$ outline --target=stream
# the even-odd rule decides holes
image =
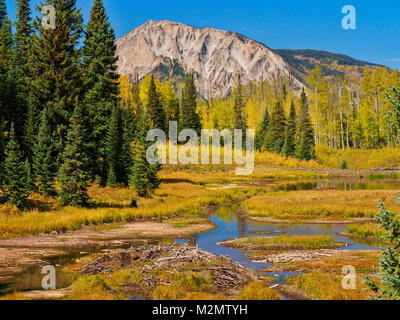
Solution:
[[[196,246],[213,254],[227,256],[244,267],[251,269],[257,272],[273,264],[267,263],[260,263],[249,260],[244,252],[234,249],[220,246],[216,243],[228,240],[243,237],[262,236],[263,232],[271,236],[277,236],[282,234],[293,235],[331,235],[338,241],[343,242],[350,245],[337,250],[375,250],[380,248],[377,244],[361,242],[337,234],[346,230],[347,225],[333,225],[327,224],[309,225],[305,224],[297,225],[280,225],[261,222],[250,221],[242,218],[238,211],[238,205],[221,206],[209,219],[212,223],[216,225],[215,229],[185,239],[173,239],[174,243]],[[352,190],[379,189],[400,189],[400,181],[394,180],[373,181],[362,179],[338,179],[336,180],[290,183],[276,187],[277,191],[285,190],[289,191],[300,190],[329,189]],[[43,276],[40,267],[33,267],[13,277],[11,281],[0,284],[0,295],[16,291],[40,290]],[[48,263],[57,267],[57,288],[63,288],[69,286],[72,280],[60,270],[64,267],[73,263],[77,258],[97,252],[106,248],[93,248],[76,251],[70,251],[68,255],[59,257],[45,259]],[[298,274],[289,272],[277,272],[269,273],[263,272],[268,275],[273,276],[276,280],[273,284],[285,283],[288,277]]]

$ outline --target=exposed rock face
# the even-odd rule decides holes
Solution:
[[[289,66],[281,57],[265,46],[260,43],[233,32],[224,31],[211,28],[199,28],[169,21],[154,21],[150,21],[139,27],[117,40],[117,56],[119,57],[118,68],[119,73],[127,76],[136,74],[142,77],[150,73],[161,65],[165,64],[165,60],[176,61],[182,66],[195,71],[198,90],[203,97],[218,96],[226,96],[237,84],[237,76],[240,72],[244,83],[254,80],[270,80],[279,73],[289,75]],[[301,84],[297,79],[293,79],[293,85],[300,88]]]

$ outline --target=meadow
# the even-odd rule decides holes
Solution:
[[[378,211],[378,206],[380,201],[384,200],[386,206],[390,209],[395,209],[398,201],[393,198],[399,193],[395,190],[359,190],[353,191],[331,190],[310,190],[308,191],[283,191],[256,196],[245,201],[242,205],[247,215],[251,217],[262,218],[272,217],[283,220],[289,220],[292,222],[306,222],[318,218],[322,218],[328,220],[335,220],[357,218],[371,218],[375,217]]]

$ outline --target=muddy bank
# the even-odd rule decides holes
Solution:
[[[192,235],[210,230],[216,227],[207,220],[203,219],[189,226],[178,227],[169,222],[159,223],[150,221],[119,224],[107,224],[96,227],[88,227],[84,229],[59,234],[55,232],[51,234],[25,237],[20,238],[0,240],[0,248],[51,248],[72,249],[92,247],[106,247],[132,244],[136,245],[142,243],[147,239],[175,238],[188,237]]]
[[[65,251],[53,249],[35,249],[13,248],[0,248],[0,282],[4,282],[9,280],[12,278],[10,276],[16,273],[22,272],[26,267],[43,266],[49,264],[43,259],[58,256],[66,255]]]
[[[205,219],[198,219],[196,223],[188,226],[178,227],[173,224],[179,221],[175,219],[170,222],[160,223],[150,221],[119,224],[109,224],[96,227],[90,226],[84,229],[60,234],[54,233],[47,235],[32,236],[13,239],[0,240],[0,282],[8,281],[13,274],[23,272],[27,267],[48,265],[44,259],[68,254],[70,250],[80,250],[100,248],[120,247],[132,245],[137,246],[155,243],[164,238],[175,238],[186,237],[213,229],[215,226]]]

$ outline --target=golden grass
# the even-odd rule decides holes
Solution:
[[[316,151],[318,162],[322,167],[329,168],[339,168],[343,160],[346,160],[348,169],[399,169],[400,159],[400,148],[365,149],[357,149],[335,150],[323,145],[316,146]]]
[[[288,246],[301,249],[317,249],[330,247],[334,247],[338,242],[331,236],[321,235],[307,235],[303,236],[297,235],[293,236],[285,235],[281,235],[276,237],[249,237],[233,240],[232,243],[239,246],[244,245],[252,245],[269,247],[274,246]]]
[[[202,186],[188,183],[172,183],[162,185],[151,199],[139,198],[139,208],[130,208],[129,205],[134,198],[138,199],[135,193],[128,189],[102,188],[95,186],[90,188],[89,193],[98,206],[94,209],[90,209],[66,207],[56,207],[51,210],[40,211],[36,209],[28,212],[10,214],[7,206],[7,213],[0,212],[0,238],[6,238],[47,233],[54,231],[63,232],[73,230],[77,230],[90,225],[100,225],[113,222],[132,221],[151,218],[170,217],[180,213],[193,214],[199,214],[204,206],[225,202],[237,198],[245,197],[259,191],[242,188],[229,190],[209,190]]]
[[[238,300],[280,300],[280,295],[276,290],[272,289],[265,283],[255,282],[257,281],[252,281],[242,289],[239,293],[237,297]]]
[[[249,216],[260,217],[275,217],[281,219],[289,219],[293,221],[301,221],[313,219],[321,217],[329,219],[353,218],[358,217],[374,217],[378,212],[378,204],[382,199],[386,199],[385,204],[389,210],[397,208],[397,201],[393,198],[398,194],[398,190],[364,190],[352,191],[330,190],[312,190],[310,191],[303,191],[279,192],[256,196],[245,201],[243,205]]]
[[[347,233],[362,239],[371,239],[381,241],[383,235],[384,237],[385,233],[383,229],[379,228],[379,225],[375,224],[354,224],[356,225],[351,225],[347,227],[346,232]]]
[[[328,273],[320,272],[313,272],[300,276],[296,276],[289,279],[288,283],[311,299],[322,300],[369,300],[369,293],[366,289],[365,285],[360,282],[364,279],[358,277],[357,279],[356,290],[347,290],[343,288],[342,283],[343,277],[333,275]]]

